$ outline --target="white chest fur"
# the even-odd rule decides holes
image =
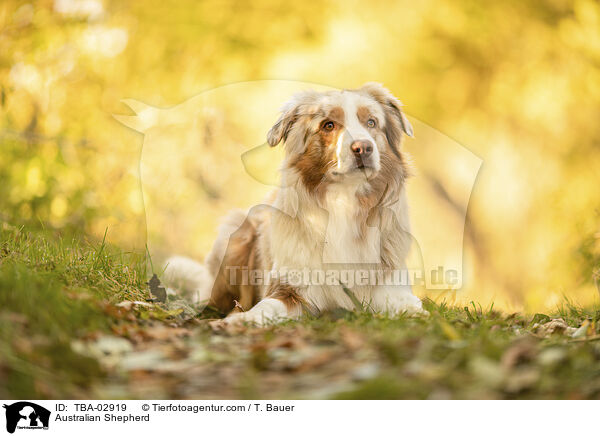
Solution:
[[[323,262],[337,264],[353,264],[380,263],[380,239],[379,228],[365,226],[366,212],[359,210],[360,205],[356,197],[357,187],[339,184],[330,186],[325,198],[327,214],[327,220],[323,252]]]
[[[296,216],[291,218],[285,214],[277,216],[273,223],[272,241],[273,257],[277,267],[300,268],[320,268],[325,264],[344,264],[348,266],[352,264],[380,263],[380,233],[378,228],[365,226],[366,211],[361,211],[356,195],[358,189],[363,189],[359,183],[351,184],[333,184],[329,187],[322,204],[318,205],[312,197],[298,193],[298,206]]]

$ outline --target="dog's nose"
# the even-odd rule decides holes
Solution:
[[[353,153],[356,157],[364,158],[368,157],[372,154],[373,150],[373,145],[370,141],[364,140],[357,140],[352,142],[350,146]]]

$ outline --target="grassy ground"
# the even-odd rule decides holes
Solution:
[[[377,315],[341,311],[261,329],[249,327],[235,333],[212,333],[205,319],[217,316],[209,309],[198,315],[184,302],[171,298],[167,304],[150,303],[142,257],[123,253],[100,242],[87,243],[48,232],[32,234],[5,224],[0,231],[0,398],[339,398],[344,399],[479,398],[600,398],[600,311],[578,308],[568,303],[551,314],[507,314],[475,306],[457,307],[426,301],[429,317],[391,319]]]

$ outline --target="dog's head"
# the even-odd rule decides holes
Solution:
[[[404,179],[406,168],[400,147],[403,133],[413,136],[412,127],[402,112],[400,102],[384,87],[375,83],[369,83],[358,89],[326,92],[322,93],[311,91],[299,93],[284,105],[280,118],[268,133],[268,143],[273,146],[285,141],[287,152],[285,168],[296,170],[309,191],[320,189],[331,183],[343,183],[349,181],[371,181],[396,174]]]

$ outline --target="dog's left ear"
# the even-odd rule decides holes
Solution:
[[[401,123],[402,129],[409,137],[414,137],[414,134],[412,126],[401,109],[402,105],[399,100],[392,96],[392,98],[389,104],[396,111]]]
[[[364,92],[381,104],[384,110],[386,119],[386,124],[384,129],[389,143],[393,151],[398,155],[401,142],[402,132],[411,137],[415,136],[412,126],[402,111],[402,103],[387,89],[378,83],[372,82],[366,84],[358,90]]]

